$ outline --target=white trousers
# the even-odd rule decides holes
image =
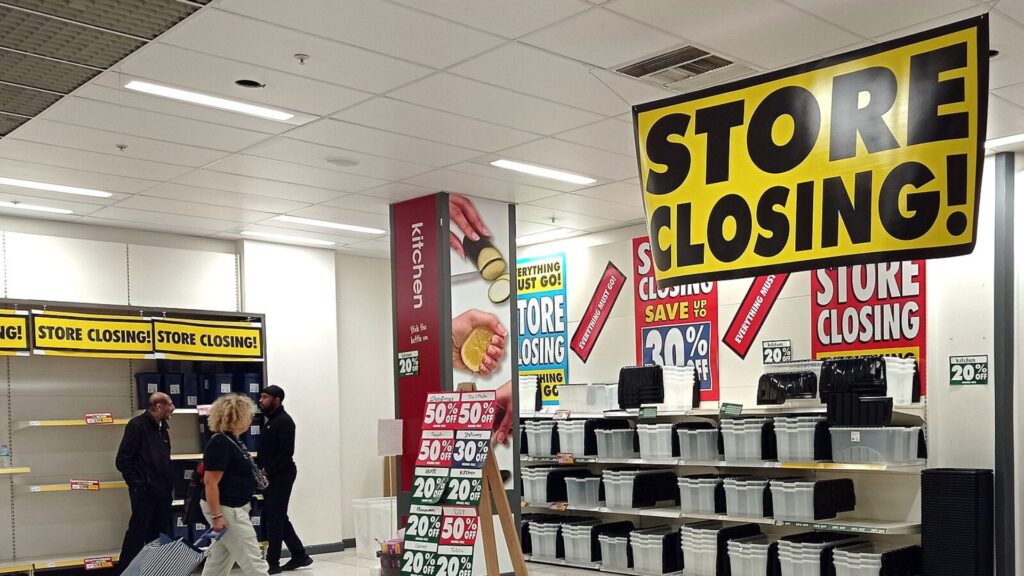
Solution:
[[[201,576],[228,576],[235,562],[246,576],[268,576],[268,565],[262,556],[256,534],[249,515],[251,506],[247,504],[242,507],[229,507],[221,505],[220,509],[227,526],[225,533],[211,548]],[[208,526],[213,524],[207,501],[201,501],[201,508],[208,522]]]

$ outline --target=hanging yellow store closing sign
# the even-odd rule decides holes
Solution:
[[[970,254],[975,241],[986,119],[988,79],[988,18],[982,16],[931,31],[800,66],[633,108],[638,158],[656,276],[661,286],[860,263]]]
[[[33,349],[36,354],[63,356],[144,358],[153,353],[153,334],[151,322],[147,319],[139,317],[86,314],[56,311],[33,310]]]
[[[155,335],[155,351],[163,357],[172,358],[212,359],[217,358],[232,360],[250,359],[257,360],[262,359],[262,327],[260,323],[246,322],[223,322],[177,319],[153,319]]]
[[[0,310],[0,355],[11,355],[27,353],[30,349],[29,330],[29,318],[27,312],[11,310]]]

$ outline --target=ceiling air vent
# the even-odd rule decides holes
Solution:
[[[617,72],[674,90],[684,92],[730,80],[756,72],[756,70],[692,46],[687,46],[620,68]]]

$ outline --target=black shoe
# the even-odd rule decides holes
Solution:
[[[313,562],[313,559],[307,555],[302,558],[298,558],[289,560],[281,569],[285,571],[290,571],[310,566]]]
[[[282,571],[282,567],[280,566],[269,566],[268,573],[270,575],[280,574]]]

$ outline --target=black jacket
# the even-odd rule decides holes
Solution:
[[[269,476],[295,470],[295,465],[293,459],[295,444],[295,422],[282,406],[273,413],[266,416],[261,432],[260,439],[256,461],[257,465],[264,469]]]
[[[116,465],[130,489],[160,496],[169,496],[173,492],[174,476],[171,460],[171,446],[166,422],[157,422],[147,411],[131,419],[126,426],[116,459]]]

